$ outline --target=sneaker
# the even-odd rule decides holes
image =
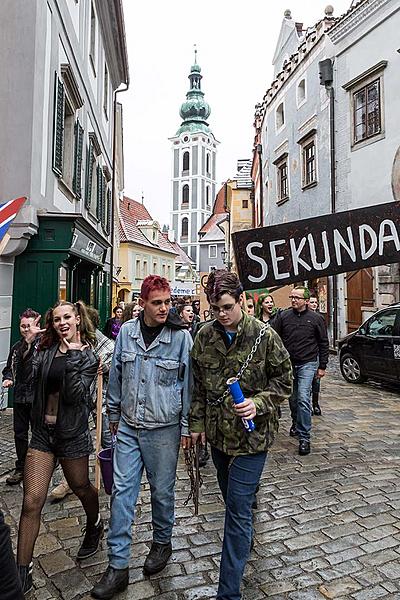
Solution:
[[[316,416],[321,416],[322,414],[322,412],[319,403],[314,403],[313,406],[313,414]]]
[[[123,591],[128,587],[129,579],[129,568],[121,569],[115,569],[110,566],[109,565],[98,583],[94,587],[91,591],[91,597],[101,600],[111,600],[115,594]]]
[[[23,480],[23,471],[18,470],[16,469],[13,474],[9,476],[6,480],[6,484],[9,485],[16,485],[22,482]]]
[[[61,500],[67,496],[68,495],[73,493],[72,489],[71,489],[66,481],[67,480],[62,480],[60,484],[57,486],[51,491],[50,498],[54,500]]]
[[[298,435],[297,432],[296,426],[297,425],[293,424],[292,425],[290,428],[289,433],[290,437],[296,437]]]
[[[24,595],[29,593],[33,587],[32,573],[33,571],[33,561],[27,566],[17,565],[17,569],[21,584],[22,591]]]
[[[77,556],[77,560],[83,560],[95,554],[98,549],[99,543],[103,536],[104,532],[104,526],[103,522],[101,518],[98,519],[98,524],[93,526],[86,526],[85,531],[85,536],[81,546],[78,551]]]
[[[150,575],[157,573],[164,569],[172,553],[172,547],[171,543],[166,544],[162,544],[155,542],[153,542],[149,553],[146,559],[143,567],[145,574]]]
[[[299,445],[299,455],[305,456],[306,455],[310,454],[310,442],[306,440],[300,440]]]

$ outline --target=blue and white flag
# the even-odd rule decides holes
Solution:
[[[26,200],[26,197],[22,197],[17,199],[9,201],[0,205],[0,243],[9,228],[11,223],[16,216],[19,211]]]

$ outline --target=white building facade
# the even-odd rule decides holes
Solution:
[[[180,110],[183,121],[175,136],[170,139],[172,143],[172,195],[171,228],[175,239],[196,264],[196,269],[199,270],[200,252],[198,237],[198,233],[211,214],[216,191],[216,156],[218,143],[209,127],[207,120],[211,112],[210,106],[204,99],[204,94],[201,88],[201,82],[202,76],[200,66],[195,62],[189,75],[190,88]]]
[[[18,316],[28,305],[42,314],[59,299],[76,300],[80,298],[97,307],[104,318],[109,311],[111,289],[112,239],[113,167],[116,161],[113,153],[114,125],[116,110],[114,92],[123,84],[128,85],[128,67],[122,7],[122,0],[47,0],[3,0],[0,6],[2,34],[0,41],[0,69],[4,83],[0,97],[0,113],[3,125],[0,129],[0,201],[5,202],[24,195],[27,199],[0,246],[0,367],[6,358],[11,339],[18,336]]]
[[[329,34],[334,45],[335,111],[336,189],[336,207],[338,212],[400,200],[400,112],[399,108],[400,88],[400,47],[398,34],[400,27],[400,3],[396,0],[366,0],[353,4],[352,8],[340,18]],[[344,335],[377,309],[400,300],[399,286],[400,280],[399,263],[346,273],[338,277],[339,334]]]

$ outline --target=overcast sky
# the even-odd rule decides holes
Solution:
[[[188,74],[194,59],[194,43],[198,50],[197,60],[202,70],[202,89],[211,108],[209,124],[220,145],[217,156],[217,184],[235,176],[237,159],[252,157],[254,105],[261,100],[272,79],[273,70],[271,63],[286,8],[291,10],[293,20],[312,26],[324,15],[327,0],[246,0],[204,0],[197,2],[186,0],[149,0],[145,1],[123,0],[131,82],[129,91],[119,95],[124,115],[125,194],[140,201],[143,191],[145,204],[154,218],[162,224],[168,223],[171,198],[171,144],[168,138],[174,135],[181,123],[179,109],[189,88]],[[334,0],[334,15],[338,16],[348,9],[352,0]]]

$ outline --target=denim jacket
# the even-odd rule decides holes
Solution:
[[[193,344],[189,331],[182,329],[172,329],[166,326],[147,349],[143,340],[139,319],[134,319],[123,324],[117,338],[110,373],[107,397],[109,420],[117,423],[122,416],[127,423],[136,428],[152,429],[180,423],[182,428],[181,435],[188,435],[188,414],[190,406],[191,376],[190,351]]]

